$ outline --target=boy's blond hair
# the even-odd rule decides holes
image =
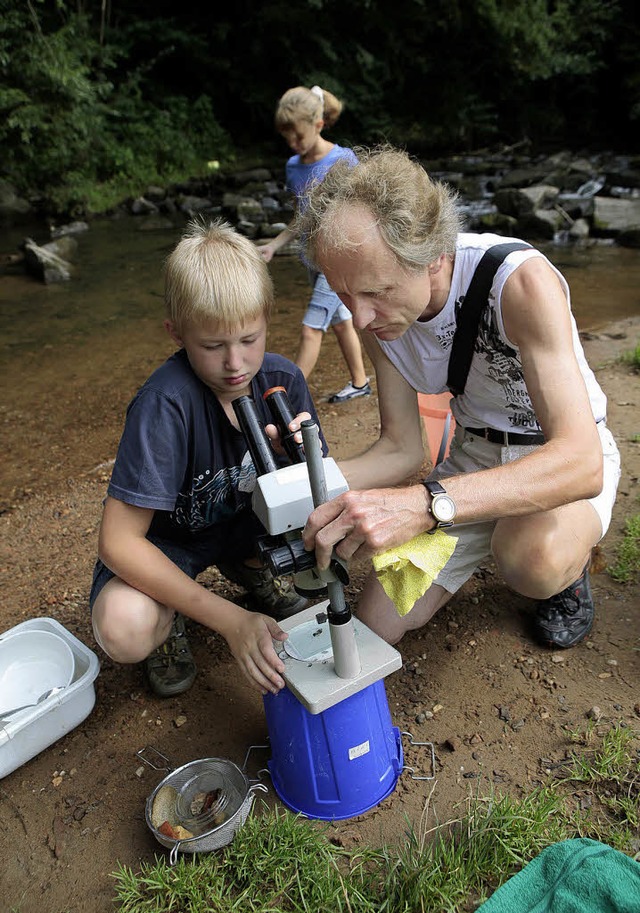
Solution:
[[[235,231],[229,224],[222,220],[208,221],[197,219],[190,222],[182,238],[168,258],[165,267],[165,300],[167,315],[179,332],[188,323],[201,323],[211,320],[216,321],[222,329],[229,330],[253,321],[262,315],[269,321],[274,303],[273,284],[265,262],[252,242]]]

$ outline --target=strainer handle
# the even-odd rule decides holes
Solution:
[[[404,764],[400,771],[409,771],[413,780],[431,780],[435,779],[436,773],[436,766],[435,749],[432,742],[415,740],[411,732],[406,731],[402,731],[400,735],[409,737],[409,745],[417,747],[426,747],[429,751],[430,755],[431,775],[416,775],[414,768]]]
[[[145,763],[154,770],[160,770],[171,771],[174,769],[171,765],[169,759],[157,749],[152,746],[146,746],[136,752],[136,756],[140,758]],[[148,752],[153,752],[154,755],[166,763],[163,765],[158,765],[144,755]]]
[[[178,840],[172,847],[170,851],[169,858],[169,863],[171,867],[176,864],[181,843],[182,842]]]
[[[244,761],[242,767],[243,772],[247,772],[246,771],[247,766],[251,752],[255,750],[270,750],[270,744],[264,744],[262,745],[251,745],[247,750]]]

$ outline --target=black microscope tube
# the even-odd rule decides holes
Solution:
[[[281,438],[282,444],[288,456],[292,462],[305,462],[306,459],[303,444],[296,441],[294,434],[289,428],[289,424],[295,417],[285,387],[281,386],[276,386],[267,390],[263,395],[263,399],[268,405]]]
[[[245,395],[233,400],[232,404],[242,432],[245,437],[258,477],[274,471],[278,468],[274,456],[269,439],[260,420],[253,397]]]

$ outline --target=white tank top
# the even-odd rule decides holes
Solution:
[[[505,282],[515,269],[527,259],[540,256],[550,265],[560,280],[570,311],[570,293],[566,280],[542,253],[532,248],[511,253],[499,267],[494,278],[487,307],[483,311],[465,391],[451,400],[451,408],[457,424],[467,428],[490,427],[500,431],[539,432],[540,428],[524,381],[519,350],[506,336],[502,316],[501,297]],[[481,234],[461,233],[458,237],[450,293],[442,311],[430,320],[415,322],[398,340],[377,342],[401,374],[417,392],[434,394],[446,391],[447,373],[457,315],[477,265],[485,252],[490,246],[520,240],[487,233]],[[606,417],[606,398],[586,361],[572,313],[571,316],[573,347],[587,390],[595,420],[600,421]]]

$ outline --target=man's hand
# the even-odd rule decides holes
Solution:
[[[288,636],[274,620],[264,615],[247,611],[242,614],[232,628],[224,631],[225,638],[241,670],[252,686],[264,694],[268,692],[276,694],[286,685],[282,676],[284,665],[275,652],[272,640],[284,641]]]
[[[352,558],[367,558],[404,543],[432,526],[427,508],[427,496],[423,485],[406,488],[396,488],[346,492],[320,506],[311,514],[303,531],[303,539],[306,550],[314,550],[319,569],[327,569],[334,547],[338,556],[346,561]]]

